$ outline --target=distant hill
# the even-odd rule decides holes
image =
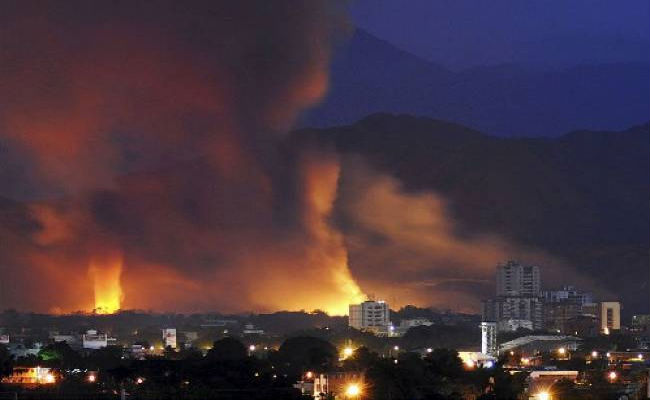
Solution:
[[[453,121],[496,135],[509,136],[557,136],[569,131],[582,128],[619,130],[650,119],[650,62],[638,62],[599,64],[588,64],[560,69],[535,68],[530,66],[508,65],[474,68],[456,73],[401,50],[361,30],[357,32],[339,49],[332,64],[330,90],[323,102],[305,114],[301,122],[302,126],[326,127],[351,123],[371,113],[380,112],[408,113]]]
[[[576,131],[557,138],[502,138],[490,136],[462,126],[437,120],[402,115],[376,114],[348,126],[319,130],[301,130],[292,137],[336,146],[339,152],[363,154],[376,167],[400,179],[409,191],[433,190],[449,199],[454,216],[468,232],[495,233],[517,242],[542,249],[567,261],[581,272],[592,277],[613,293],[620,294],[628,309],[648,311],[650,298],[648,252],[650,217],[650,124],[639,126],[620,132]]]

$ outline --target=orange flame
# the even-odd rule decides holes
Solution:
[[[100,261],[95,259],[90,262],[89,269],[89,274],[93,280],[94,290],[94,312],[98,314],[110,314],[114,313],[120,309],[123,298],[123,294],[121,286],[122,260],[122,256],[111,256]]]

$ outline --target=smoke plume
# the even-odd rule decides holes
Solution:
[[[338,174],[337,163],[286,154],[278,144],[300,110],[320,99],[327,87],[328,60],[333,42],[346,27],[339,5],[328,1],[244,1],[200,1],[4,2],[0,11],[0,138],[14,159],[22,160],[28,185],[22,184],[22,194],[32,200],[22,212],[28,224],[18,232],[3,232],[4,240],[17,242],[0,261],[4,270],[28,270],[32,280],[12,273],[15,284],[40,294],[23,298],[4,293],[3,300],[23,308],[66,311],[97,308],[148,308],[164,310],[270,310],[278,308],[321,308],[341,313],[348,301],[360,299],[362,293],[350,275],[342,237],[330,228],[327,222],[336,193]]]

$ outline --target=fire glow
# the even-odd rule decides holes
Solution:
[[[89,274],[93,282],[94,294],[94,312],[98,314],[111,314],[121,309],[123,294],[121,286],[122,260],[121,256],[114,256],[106,259],[101,262],[94,260],[89,264]]]

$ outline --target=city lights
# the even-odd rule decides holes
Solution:
[[[431,348],[427,348],[426,351],[428,353],[432,353],[433,349]]]
[[[47,373],[44,378],[45,383],[54,383],[55,381],[56,380],[54,375],[50,373]]]
[[[142,384],[144,381],[144,379],[140,377],[139,376],[136,380],[137,385],[138,384]]]
[[[308,379],[312,379],[313,377],[313,373],[311,371],[307,371],[309,372],[306,372],[305,377]]]
[[[563,355],[567,354],[566,353],[566,349],[564,347],[560,347],[558,350],[558,354]]]
[[[343,349],[343,357],[344,359],[349,357],[353,355],[354,351],[354,349],[350,347],[347,347]]]
[[[596,351],[592,351],[591,356],[593,358],[599,357],[598,356],[598,352]]]
[[[87,378],[88,382],[92,383],[96,382],[96,375],[94,374],[89,374]]]
[[[542,391],[537,394],[537,400],[551,400],[551,397],[549,392],[545,391]]]
[[[256,350],[256,346],[253,344],[252,343],[249,347],[249,351],[252,352],[254,352]]]

